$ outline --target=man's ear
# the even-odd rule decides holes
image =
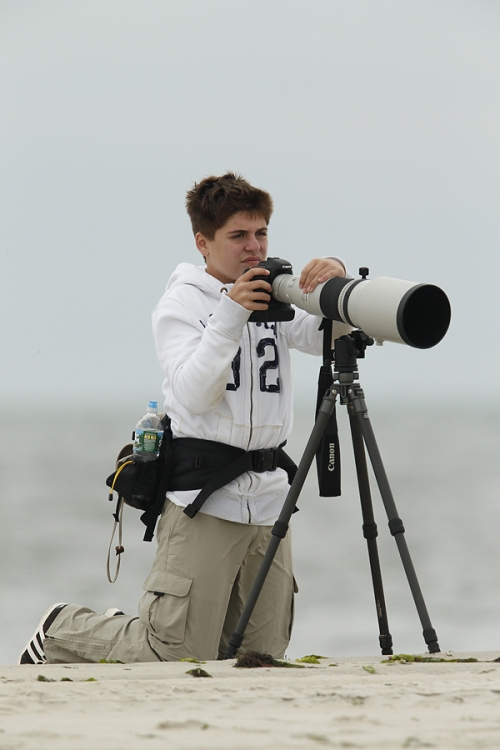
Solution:
[[[195,236],[195,241],[197,248],[200,252],[205,259],[208,254],[208,246],[207,241],[204,235],[198,232]]]

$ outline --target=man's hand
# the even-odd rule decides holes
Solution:
[[[345,267],[338,261],[328,258],[323,258],[319,259],[314,259],[307,264],[302,271],[299,282],[299,288],[306,294],[311,293],[316,287],[320,283],[334,277],[345,277],[346,273]]]
[[[251,311],[258,310],[267,310],[272,290],[271,285],[266,281],[253,278],[257,276],[269,275],[270,272],[266,269],[261,267],[255,267],[248,270],[237,279],[228,295],[233,300],[246,309]]]

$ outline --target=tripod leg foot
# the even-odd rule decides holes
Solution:
[[[235,658],[237,654],[238,650],[242,644],[244,635],[235,631],[231,636],[229,640],[229,644],[223,658],[225,660]]]
[[[393,655],[393,643],[391,634],[381,634],[379,637],[379,642],[381,650],[382,655]]]
[[[428,628],[423,631],[423,635],[425,642],[427,645],[430,653],[439,653],[441,650],[437,639],[437,635],[434,629]]]

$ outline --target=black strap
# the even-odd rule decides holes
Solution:
[[[157,520],[163,509],[165,501],[171,469],[172,453],[166,455],[162,472],[154,504],[141,515],[140,519],[146,526],[146,530],[142,541],[152,541]]]
[[[320,497],[328,497],[341,496],[341,477],[340,448],[335,408],[329,419],[316,453],[316,459],[319,493]],[[323,364],[320,369],[318,381],[318,388],[316,410],[316,418],[326,392],[333,386],[332,367],[332,320],[324,319],[322,324],[323,334]]]
[[[172,472],[174,461],[174,452],[171,448],[173,439],[171,428],[171,420],[166,414],[162,421],[164,428],[164,434],[160,450],[160,457],[163,463],[160,476],[154,504],[141,515],[140,519],[146,526],[146,530],[142,541],[152,541],[157,520],[163,509],[170,477]]]
[[[206,482],[192,503],[185,507],[183,512],[191,518],[196,515],[210,495],[214,492],[248,471],[264,472],[263,471],[274,471],[277,467],[284,469],[288,473],[289,484],[293,480],[297,467],[281,446],[276,449],[268,449],[246,452],[241,451],[238,456]],[[174,486],[170,485],[169,489],[175,489],[175,481]],[[233,448],[234,452],[242,450]],[[198,443],[211,441],[195,441]]]
[[[154,504],[141,515],[141,520],[146,526],[144,541],[152,541],[157,520],[163,509],[167,490],[175,491],[201,489],[191,504],[183,510],[191,519],[195,516],[211,494],[247,471],[261,472],[274,470],[278,467],[286,471],[289,483],[293,481],[297,468],[294,462],[283,449],[284,443],[276,449],[264,449],[246,452],[242,449],[218,442],[192,438],[177,438],[172,442],[173,450],[166,450],[162,455],[164,462]]]
[[[332,359],[333,355],[332,346],[333,324],[332,320],[328,318],[324,318],[321,325],[320,330],[323,329],[323,366],[327,366],[331,367]],[[330,372],[331,375],[331,369]]]

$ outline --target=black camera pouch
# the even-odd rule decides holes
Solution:
[[[119,508],[122,503],[143,511],[140,519],[147,527],[144,538],[145,541],[151,541],[158,516],[162,511],[174,460],[173,437],[170,425],[170,419],[166,414],[162,420],[164,431],[159,456],[155,460],[143,462],[134,459],[132,444],[129,444],[122,449],[118,457],[116,471],[107,478],[106,485],[118,493],[118,504],[115,516],[118,516]]]
[[[320,497],[336,497],[341,495],[341,470],[340,447],[336,414],[335,408],[325,429],[316,453],[316,459],[319,493]],[[332,351],[331,347],[332,329],[332,321],[324,318],[322,326],[324,338],[323,345],[323,364],[319,371],[316,411],[317,416],[324,397],[333,384],[333,380],[331,368],[332,364]]]
[[[121,460],[122,470],[119,465],[116,471],[106,479],[107,486],[114,489],[123,499],[126,504],[137,509],[145,511],[154,503],[159,477],[161,472],[162,462],[161,456],[155,460],[146,462],[134,460],[132,453],[132,444],[128,444],[131,452]]]

